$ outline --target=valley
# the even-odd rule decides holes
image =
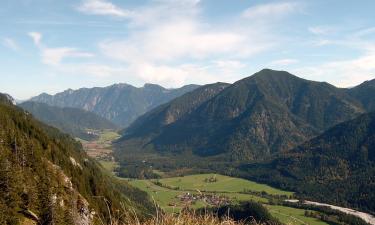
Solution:
[[[293,192],[290,192],[247,180],[212,173],[170,177],[164,172],[154,170],[153,172],[165,178],[155,179],[145,179],[123,178],[117,177],[117,179],[124,180],[134,187],[144,191],[151,197],[152,201],[167,213],[178,213],[185,208],[189,208],[197,210],[208,207],[218,207],[224,204],[231,204],[243,201],[251,201],[258,202],[264,205],[275,218],[286,224],[297,225],[302,225],[306,224],[315,225],[326,225],[328,224],[318,219],[305,216],[305,210],[301,209],[278,205],[273,202],[276,202],[293,197]],[[99,136],[97,140],[89,142],[81,140],[85,150],[90,156],[96,159],[100,162],[104,169],[113,174],[118,165],[112,156],[112,142],[118,139],[119,135],[115,132],[107,130],[107,131],[98,132]],[[317,212],[310,209],[309,212]]]

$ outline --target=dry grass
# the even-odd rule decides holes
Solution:
[[[127,209],[124,206],[120,213],[114,213],[109,209],[109,205],[107,203],[108,210],[110,213],[110,221],[106,223],[101,220],[101,225],[245,225],[245,223],[233,221],[232,219],[228,218],[219,218],[214,215],[209,213],[203,214],[198,214],[191,210],[182,210],[179,214],[173,213],[165,213],[156,206],[156,213],[151,217],[147,219],[140,219],[135,211]],[[255,222],[251,223],[247,222],[246,224],[261,225]]]
[[[220,219],[214,216],[209,214],[203,215],[197,215],[193,213],[189,212],[184,212],[179,214],[159,214],[151,218],[144,221],[141,221],[136,217],[128,214],[122,218],[113,218],[111,223],[107,225],[244,225],[244,223],[234,221],[230,219]],[[257,223],[252,223],[255,224]]]

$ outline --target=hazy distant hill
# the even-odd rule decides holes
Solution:
[[[123,147],[135,140],[148,140],[143,144],[131,148],[146,149],[151,148],[159,152],[177,152],[192,151],[194,155],[207,156],[227,155],[227,160],[245,160],[262,159],[274,153],[290,149],[322,132],[329,127],[352,118],[366,111],[362,104],[343,89],[337,88],[327,83],[317,82],[301,79],[287,72],[265,69],[251,76],[212,93],[207,100],[194,105],[191,96],[204,96],[204,86],[174,100],[153,110],[137,120],[126,130],[120,144]],[[184,112],[187,107],[189,111],[180,118],[179,113]]]
[[[74,137],[78,137],[85,140],[89,140],[96,137],[93,135],[88,133],[87,129],[97,130],[110,129],[116,129],[117,127],[111,122],[99,116],[94,113],[90,112],[80,109],[67,107],[63,108],[58,107],[50,106],[46,104],[42,103],[28,101],[17,105],[33,114],[36,118],[45,123],[60,129],[62,131],[70,134]]]
[[[346,205],[375,213],[375,113],[371,113],[362,115],[355,119],[340,124],[328,130],[321,135],[286,153],[279,154],[276,159],[268,163],[262,164],[253,164],[241,167],[245,176],[282,187],[298,191],[304,197],[320,201],[333,203],[345,206]]]
[[[70,89],[55,95],[42,94],[32,98],[29,100],[48,104],[52,106],[65,107],[71,107],[78,108],[93,112],[111,121],[117,125],[123,127],[127,126],[139,116],[152,109],[175,98],[195,89],[199,86],[195,85],[189,85],[175,89],[166,89],[158,85],[150,84],[145,84],[143,87],[139,88],[126,84],[116,84],[114,85],[102,88],[83,88],[76,90],[72,90]]]
[[[105,222],[109,219],[108,206],[114,211],[123,207],[132,211],[134,210],[141,216],[150,212],[152,206],[146,194],[130,186],[124,181],[119,181],[103,172],[98,163],[89,158],[82,149],[81,144],[67,135],[60,133],[57,129],[47,126],[36,120],[27,112],[7,102],[0,102],[0,109],[0,224],[93,224],[89,221],[95,220],[95,224],[100,224],[99,218]],[[6,99],[5,95],[0,95],[0,99]],[[33,222],[22,221],[27,218]]]

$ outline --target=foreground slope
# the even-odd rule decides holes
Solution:
[[[362,115],[355,119],[340,124],[327,131],[321,135],[286,153],[279,154],[277,158],[268,163],[262,164],[252,164],[244,166],[241,168],[245,176],[257,179],[259,181],[298,191],[302,196],[323,202],[332,203],[344,206],[348,206],[375,213],[375,113],[370,113]]]
[[[140,148],[151,148],[159,152],[176,152],[180,153],[190,151],[195,155],[202,156],[224,156],[225,160],[252,160],[263,159],[277,152],[285,151],[298,145],[336,124],[352,118],[366,111],[361,103],[347,93],[344,89],[340,89],[326,83],[305,80],[283,71],[276,71],[265,69],[245,79],[238,81],[213,95],[198,105],[192,104],[185,95],[153,110],[142,117],[126,129],[119,151],[126,150],[129,142],[133,144],[133,140],[147,140]],[[180,118],[166,117],[165,109],[173,108],[175,116],[180,112],[184,112],[184,108],[189,107],[189,113]],[[197,89],[189,95],[204,95],[201,89]],[[164,122],[154,126],[155,118],[164,118]],[[148,132],[139,132],[139,127]]]
[[[53,106],[64,107],[71,107],[78,108],[93,112],[113,122],[118,126],[125,127],[128,125],[138,117],[151,109],[156,107],[186,93],[193,90],[199,86],[195,85],[189,85],[175,89],[166,89],[158,85],[150,84],[145,84],[143,87],[139,88],[126,84],[117,84],[102,88],[83,88],[76,90],[72,90],[70,89],[55,95],[42,94],[31,99],[33,101],[45,103]]]
[[[17,105],[31,113],[39,120],[49,125],[57,128],[66,133],[70,134],[74,137],[78,137],[85,140],[90,140],[96,137],[96,136],[87,132],[87,130],[93,130],[114,129],[118,128],[113,123],[91,112],[86,111],[81,109],[65,107],[65,108],[50,106],[46,104],[42,103],[28,101]]]
[[[127,183],[114,180],[102,170],[96,162],[87,157],[80,144],[67,135],[62,134],[54,128],[48,127],[37,121],[28,113],[15,106],[4,96],[0,94],[0,220],[0,224],[18,224],[25,220],[33,221],[33,223],[48,224],[98,224],[99,215],[104,221],[108,217],[107,204],[110,209],[132,208],[140,214],[149,212],[151,206],[145,193],[131,187]]]

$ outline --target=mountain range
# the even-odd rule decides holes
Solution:
[[[62,108],[48,105],[44,103],[40,103],[36,102],[27,101],[17,105],[24,109],[33,114],[34,117],[43,122],[49,125],[57,128],[66,133],[70,134],[74,137],[80,138],[84,140],[91,140],[97,137],[93,134],[96,130],[100,130],[109,129],[114,130],[118,127],[108,120],[99,116],[94,113],[86,111],[82,109],[68,107]]]
[[[139,116],[152,109],[175,98],[193,90],[199,86],[197,85],[189,85],[174,89],[167,89],[155,84],[146,84],[142,87],[138,88],[127,84],[116,84],[107,87],[83,88],[76,90],[69,89],[63,92],[52,95],[44,93],[30,99],[30,101],[45,103],[52,106],[77,108],[96,113],[98,115],[111,121],[119,127],[126,127]]]
[[[213,84],[204,86],[171,101],[152,110],[139,118],[124,130],[122,139],[118,143],[119,153],[131,145],[133,152],[144,149],[150,149],[158,153],[178,153],[191,152],[195,155],[204,157],[211,156],[215,157],[222,156],[226,161],[249,160],[260,160],[268,157],[278,152],[284,152],[320,134],[329,128],[339,123],[353,118],[372,109],[368,102],[373,100],[367,96],[375,95],[374,89],[368,88],[373,86],[363,84],[351,89],[338,88],[325,82],[318,82],[302,79],[287,72],[265,69],[231,85],[225,84]],[[135,141],[141,143],[136,146]],[[206,96],[200,98],[195,96]]]

